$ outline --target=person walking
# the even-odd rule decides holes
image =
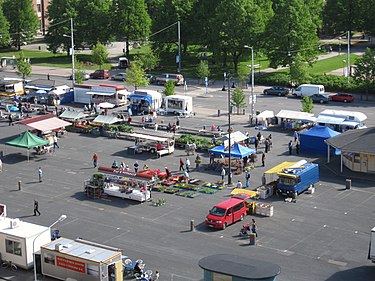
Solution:
[[[167,181],[171,176],[172,178],[172,174],[169,168],[165,167],[166,175]]]
[[[8,117],[9,122],[9,126],[13,125],[13,119],[12,114],[9,114]]]
[[[257,225],[254,218],[253,220],[252,218],[251,228],[251,232],[257,236],[255,237],[258,237],[257,230]]]
[[[184,162],[182,158],[180,158],[179,163],[179,171],[184,171]]]
[[[185,182],[188,183],[189,181],[189,174],[188,170],[185,170],[184,173]]]
[[[257,137],[256,136],[254,144],[255,146],[255,150],[257,151],[259,143],[259,141]]]
[[[42,181],[43,172],[41,167],[39,167],[38,172],[38,173],[39,182],[43,182]]]
[[[265,140],[265,153],[269,153],[268,152],[270,148],[270,144],[268,138]]]
[[[95,168],[97,167],[98,159],[98,154],[96,153],[94,153],[92,158],[93,162],[94,169]]]
[[[53,149],[55,150],[56,147],[59,148],[57,136],[55,134],[53,137]]]
[[[299,155],[300,147],[300,141],[297,139],[295,147],[296,149],[296,154]]]
[[[245,187],[248,188],[249,186],[249,181],[251,176],[249,172],[246,172],[245,179],[246,180],[245,183]]]
[[[262,167],[265,167],[265,154],[263,151],[262,156],[262,160],[261,158],[262,162]]]
[[[186,170],[189,174],[190,171],[190,162],[189,158],[186,158],[185,164]]]
[[[292,155],[292,152],[293,144],[291,139],[288,145],[289,153],[289,155]]]
[[[137,160],[134,164],[134,170],[136,174],[138,172],[139,164]]]
[[[39,206],[38,201],[34,200],[34,215],[35,217],[38,213],[38,216],[40,216],[40,213],[38,207],[39,209]]]
[[[221,179],[223,182],[226,174],[225,168],[223,166],[220,174],[221,175]]]

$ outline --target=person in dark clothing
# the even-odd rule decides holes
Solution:
[[[184,162],[182,158],[180,158],[179,163],[179,171],[184,171]]]
[[[265,153],[269,153],[268,152],[270,148],[269,145],[269,141],[267,138],[265,141]]]
[[[38,201],[34,200],[34,215],[35,217],[38,213],[38,216],[40,216],[40,213],[38,209]]]
[[[292,141],[291,139],[288,145],[289,153],[290,156],[292,154],[292,150],[293,146]]]
[[[258,132],[257,137],[258,141],[261,141],[261,138],[262,136],[260,132]]]
[[[257,151],[259,143],[259,142],[258,138],[255,138],[255,143],[254,141],[255,149]]]
[[[265,153],[262,153],[262,165],[264,168],[265,164]]]
[[[300,148],[300,143],[298,139],[295,146],[296,148],[296,153],[298,156]]]
[[[9,122],[9,126],[13,125],[13,118],[11,114],[9,114],[8,118]]]

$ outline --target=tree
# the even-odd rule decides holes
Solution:
[[[302,104],[302,110],[301,110],[302,112],[313,113],[313,107],[314,109],[313,101],[309,96],[305,96],[301,102]]]
[[[23,42],[30,42],[33,38],[38,26],[38,18],[35,13],[32,4],[32,0],[5,0],[3,6],[7,8],[4,10],[4,14],[8,21],[10,25],[10,30],[11,38],[15,43],[19,51]]]
[[[290,82],[291,86],[298,85],[303,84],[301,83],[307,82],[308,78],[307,63],[303,62],[302,58],[300,54],[296,54],[296,55],[293,62],[291,63],[290,68]]]
[[[1,4],[0,6],[0,35],[1,33],[0,42],[0,47],[8,45],[10,40],[9,27],[9,23],[4,15],[3,10]]]
[[[313,14],[319,10],[318,7],[314,9],[309,5],[305,5],[306,0],[281,0],[273,3],[274,15],[267,27],[265,35],[267,39],[266,46],[267,55],[270,60],[270,66],[274,68],[281,66],[285,66],[290,65],[294,61],[296,57],[303,62],[312,62],[318,53],[319,39],[317,35],[317,31],[319,23],[317,19],[319,15]]]
[[[164,95],[167,96],[173,95],[175,92],[175,86],[174,81],[170,80],[168,80],[165,85],[164,91]]]
[[[126,79],[128,84],[134,85],[135,90],[139,87],[143,87],[147,86],[149,81],[148,80],[145,76],[145,71],[142,65],[142,62],[136,57],[129,67],[126,71]]]
[[[354,78],[357,84],[364,85],[366,90],[366,100],[368,100],[369,89],[371,88],[375,89],[375,51],[369,48],[367,48],[364,55],[356,61],[356,65],[354,73]]]
[[[113,18],[112,26],[116,29],[112,29],[116,36],[120,40],[124,39],[126,45],[125,49],[126,56],[129,56],[130,47],[129,46],[129,42],[133,42],[146,41],[147,36],[150,34],[151,25],[151,21],[150,17],[147,12],[147,7],[144,0],[112,0],[112,20]]]
[[[254,46],[258,46],[269,18],[272,13],[270,1],[234,0],[221,0],[216,9],[215,18],[210,22],[213,35],[213,43],[212,47],[218,55],[219,51],[223,56],[223,67],[226,67],[226,60],[227,56],[231,56],[234,66],[234,72],[237,73],[239,59],[245,49],[245,45]]]
[[[24,55],[22,51],[17,59],[17,69],[16,71],[18,75],[22,76],[23,79],[25,79],[30,76],[32,72],[32,68],[30,62]]]
[[[207,77],[208,78],[210,74],[209,65],[208,67],[208,62],[206,61],[201,60],[200,64],[198,65],[196,70],[196,74],[198,77],[199,78],[204,81],[205,77]]]
[[[241,108],[246,108],[247,104],[246,103],[246,96],[243,91],[243,90],[237,87],[234,91],[231,97],[231,105],[237,108],[237,113],[238,115]]]
[[[92,50],[92,53],[91,51],[93,62],[98,65],[99,65],[100,69],[101,69],[103,65],[107,62],[109,54],[108,51],[104,45],[98,42]]]
[[[147,71],[151,70],[158,66],[160,61],[159,57],[151,50],[139,56],[139,58],[142,63],[143,68]]]
[[[69,19],[73,18],[74,27],[73,32],[76,29],[77,23],[74,19],[80,19],[77,16],[77,0],[52,0],[48,7],[48,18],[49,22],[53,23],[55,22],[60,24],[51,24],[48,29],[45,39],[48,46],[48,50],[56,54],[60,47],[67,51],[67,55],[70,56],[68,51],[71,46],[71,39],[68,37],[64,37],[65,34],[70,36],[71,32],[71,28]],[[79,46],[82,39],[80,39],[77,33],[74,33],[74,37],[75,45]]]

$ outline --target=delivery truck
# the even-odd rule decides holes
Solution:
[[[315,94],[325,94],[325,89],[323,85],[307,84],[303,84],[293,90],[293,95],[298,97],[311,96]]]
[[[302,193],[319,181],[319,168],[318,164],[313,163],[309,163],[305,160],[302,160],[289,167],[278,173],[277,172],[278,177],[277,186],[277,195],[284,195],[290,197],[294,199],[301,193]]]
[[[375,226],[373,229],[372,227],[371,233],[371,237],[370,241],[369,252],[368,259],[370,259],[374,264],[375,262]]]

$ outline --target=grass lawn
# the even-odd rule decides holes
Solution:
[[[345,54],[341,54],[343,55],[340,55],[329,58],[322,60],[317,61],[312,67],[313,68],[308,68],[310,74],[321,74],[325,73],[330,72],[337,69],[343,68],[347,65],[346,61],[347,59],[347,55]],[[350,55],[350,61],[352,66],[354,64],[356,59],[361,57],[360,56],[353,54]]]

